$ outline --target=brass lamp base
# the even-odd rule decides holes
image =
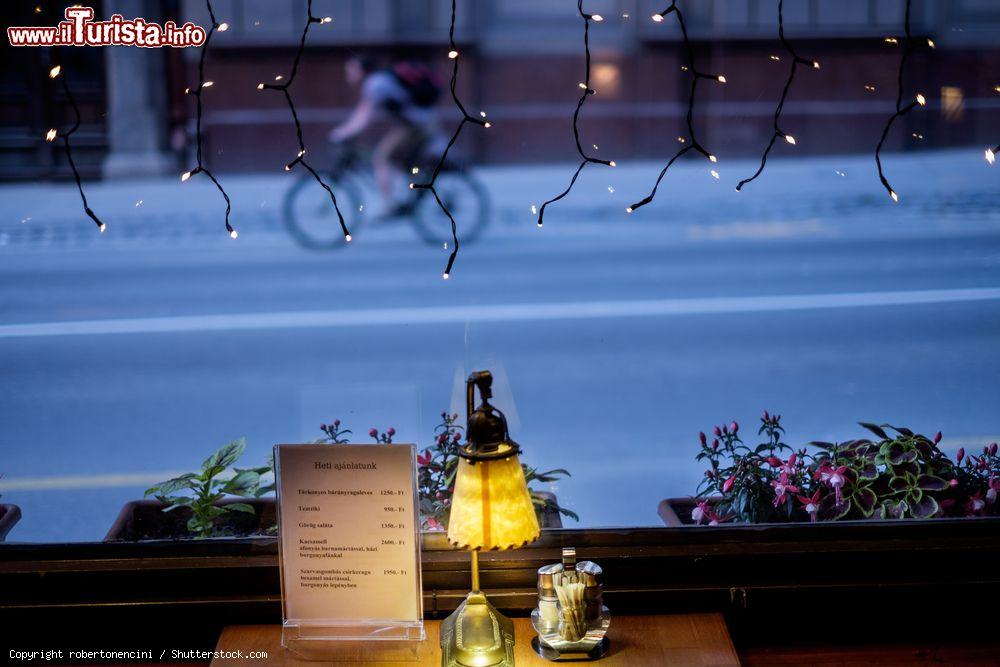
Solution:
[[[514,631],[513,622],[500,614],[480,591],[472,591],[453,613],[442,622],[440,638],[442,653],[442,667],[514,667]]]

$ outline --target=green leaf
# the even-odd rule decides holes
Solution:
[[[880,510],[880,517],[884,519],[898,519],[903,517],[907,509],[907,503],[904,501],[883,500]]]
[[[939,505],[935,499],[929,495],[924,494],[920,501],[914,505],[910,506],[911,514],[916,518],[924,519],[929,518],[937,514],[940,509]]]
[[[875,510],[877,501],[877,496],[873,491],[867,488],[860,488],[855,491],[853,498],[854,502],[863,515],[867,518],[871,517]]]
[[[155,494],[168,495],[186,488],[194,488],[195,485],[190,482],[198,477],[193,473],[187,473],[178,477],[162,482],[145,491],[144,497]]]
[[[883,429],[878,426],[874,424],[863,422],[858,422],[859,425],[871,432],[880,438],[884,440],[889,440],[888,436]]]
[[[245,503],[230,503],[224,506],[225,511],[235,512],[239,512],[251,514],[255,514],[255,510],[253,506],[249,504]]]
[[[243,470],[226,482],[222,489],[223,493],[234,495],[252,495],[260,483],[260,474],[252,470]]]
[[[941,491],[946,489],[951,485],[948,481],[935,475],[923,474],[917,477],[917,485],[922,489],[926,491]]]
[[[910,483],[905,477],[901,476],[895,476],[890,479],[888,484],[890,489],[893,491],[902,491],[910,488]]]
[[[877,479],[879,474],[877,466],[873,463],[865,463],[858,471],[859,479],[864,480],[873,480]]]
[[[242,438],[222,446],[207,459],[202,463],[202,470],[206,472],[213,469],[224,469],[232,465],[243,453],[246,447],[246,440]]]

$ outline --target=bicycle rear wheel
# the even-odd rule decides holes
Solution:
[[[304,172],[293,184],[286,194],[283,203],[283,216],[287,231],[302,247],[312,250],[329,250],[344,247],[346,243],[334,205],[325,189],[320,186],[310,174]],[[357,235],[365,216],[360,210],[362,202],[359,190],[347,180],[329,184],[336,195],[339,206],[352,237]]]
[[[472,243],[480,237],[489,223],[490,209],[489,197],[485,188],[479,181],[466,172],[458,171],[444,171],[438,175],[435,187],[441,199],[451,212],[457,223],[458,236],[460,243]],[[452,242],[452,233],[450,220],[440,208],[430,191],[423,190],[417,202],[413,215],[414,227],[422,240],[431,245],[441,245]]]

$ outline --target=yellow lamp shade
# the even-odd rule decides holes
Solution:
[[[469,549],[508,549],[522,546],[538,538],[540,529],[518,456],[514,454],[508,457],[472,462],[465,458],[459,458],[456,482],[449,519],[448,538],[453,545]],[[507,443],[500,447],[517,451]]]

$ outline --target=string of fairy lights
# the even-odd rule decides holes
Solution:
[[[457,223],[452,213],[440,196],[435,186],[439,175],[446,164],[449,152],[453,147],[466,124],[470,123],[485,128],[491,127],[490,123],[485,120],[485,113],[481,112],[480,117],[473,117],[467,110],[457,93],[457,85],[459,66],[459,52],[455,39],[456,21],[457,13],[456,0],[451,1],[451,19],[449,31],[449,38],[450,48],[448,55],[453,64],[450,82],[450,91],[453,102],[462,115],[462,119],[457,126],[441,155],[432,173],[430,180],[424,183],[410,183],[410,189],[425,189],[430,191],[441,210],[446,215],[450,222],[452,234],[452,247],[447,264],[442,276],[446,280],[450,277],[459,249],[459,242],[457,230]]]
[[[698,84],[700,80],[711,80],[721,84],[727,83],[724,75],[704,73],[695,67],[694,50],[689,37],[683,14],[677,4],[677,0],[672,0],[670,6],[658,13],[652,15],[652,20],[657,23],[663,22],[668,15],[675,16],[682,35],[687,64],[683,68],[691,78],[686,117],[687,137],[677,137],[683,145],[666,164],[660,172],[649,195],[628,207],[626,211],[631,213],[652,202],[663,179],[672,165],[680,158],[692,150],[702,155],[712,163],[717,163],[717,157],[704,148],[695,135],[693,118]]]
[[[885,175],[880,155],[884,144],[895,121],[919,106],[923,106],[927,103],[925,96],[918,92],[915,96],[914,100],[905,105],[903,104],[904,88],[904,71],[907,59],[920,46],[924,45],[933,49],[935,45],[932,39],[915,40],[911,33],[911,8],[912,0],[905,0],[903,51],[899,62],[897,82],[897,95],[894,113],[889,116],[875,151],[875,157],[879,178],[883,186],[894,202],[899,202],[899,196],[891,186]],[[889,36],[885,41],[890,44],[897,44],[899,40]]]
[[[781,115],[795,76],[797,68],[801,65],[814,69],[819,69],[819,62],[815,60],[808,60],[799,56],[785,36],[783,17],[783,0],[778,0],[777,6],[778,20],[778,32],[779,38],[791,61],[788,77],[775,110],[773,122],[773,132],[768,144],[762,155],[759,167],[753,175],[740,181],[735,188],[738,193],[744,186],[758,178],[764,170],[768,156],[778,139],[784,139],[786,143],[793,145],[797,144],[794,136],[783,131],[780,124]],[[779,56],[772,56],[773,59],[778,60]]]
[[[285,171],[291,171],[295,166],[300,165],[308,171],[322,188],[329,194],[341,227],[345,242],[351,242],[352,238],[343,215],[338,204],[337,198],[332,188],[327,184],[316,170],[306,159],[306,148],[303,136],[303,129],[290,90],[297,76],[310,29],[315,24],[328,24],[332,22],[332,17],[318,17],[313,14],[313,0],[307,0],[307,16],[291,71],[287,79],[280,74],[275,77],[275,81],[280,83],[266,83],[262,82],[257,85],[257,90],[272,90],[282,92],[290,109],[295,126],[299,150],[295,158],[284,167]]]
[[[70,129],[61,132],[54,128],[50,129],[46,134],[46,141],[51,142],[58,138],[63,139],[63,146],[67,161],[72,171],[77,188],[82,201],[85,214],[94,222],[102,234],[106,229],[106,225],[95,213],[90,206],[82,184],[81,176],[73,157],[71,142],[71,136],[78,131],[81,125],[81,112],[68,83],[66,75],[61,64],[56,64],[50,68],[48,76],[54,80],[58,79],[61,83],[66,99],[73,111],[74,121]]]
[[[684,125],[687,134],[676,137],[681,146],[661,169],[648,195],[625,209],[631,213],[652,202],[669,170],[680,159],[693,151],[714,164],[719,160],[697,138],[694,120],[700,80],[710,80],[720,85],[728,82],[723,74],[704,72],[696,66],[695,53],[684,14],[676,0],[670,0],[670,5],[650,17],[655,24],[663,23],[669,16],[674,18],[680,32],[683,62],[681,69],[690,79]],[[462,116],[427,181],[410,183],[410,189],[429,191],[451,225],[452,247],[442,278],[448,279],[454,267],[459,249],[458,221],[436,187],[439,175],[447,168],[449,155],[467,124],[490,128],[484,111],[477,116],[470,114],[457,91],[460,55],[456,40],[457,0],[451,0],[448,58],[452,61],[450,86],[451,100]],[[307,160],[302,123],[291,93],[291,86],[296,80],[312,25],[332,23],[332,18],[313,15],[313,0],[307,0],[306,19],[288,78],[278,74],[272,83],[259,83],[256,89],[278,91],[284,95],[294,123],[298,145],[298,153],[285,167],[286,172],[301,164],[329,195],[346,242],[353,240],[334,191]],[[933,49],[936,43],[930,38],[915,38],[911,30],[912,0],[905,0],[902,37],[885,37],[884,42],[902,48],[898,64],[896,98],[893,113],[888,117],[875,150],[875,157],[879,181],[894,202],[900,201],[885,173],[881,152],[896,121],[927,102],[921,91],[910,100],[905,99],[904,79],[907,63],[916,50],[926,46]],[[231,223],[232,203],[228,194],[205,161],[203,128],[204,112],[203,96],[215,83],[207,79],[205,70],[212,39],[216,32],[225,32],[230,26],[218,20],[211,0],[204,1],[211,22],[199,57],[197,86],[184,90],[195,98],[196,166],[180,176],[186,183],[192,176],[203,174],[213,183],[225,201],[225,228],[234,240],[239,235]],[[574,143],[580,161],[565,190],[531,211],[537,212],[537,226],[542,227],[546,208],[569,195],[585,167],[592,163],[615,167],[615,161],[598,158],[584,150],[580,126],[581,113],[587,100],[597,92],[591,85],[592,54],[590,44],[590,24],[604,21],[600,14],[586,13],[583,0],[577,0],[577,11],[583,22],[583,40],[585,60],[584,79],[578,85],[582,91],[572,118]],[[802,58],[786,37],[784,21],[784,0],[777,0],[778,38],[790,62],[787,77],[773,115],[773,129],[755,172],[735,185],[738,192],[762,175],[772,150],[781,140],[792,146],[797,144],[795,137],[784,130],[782,115],[799,67],[820,69],[819,61]],[[48,77],[60,82],[67,102],[73,113],[73,124],[67,129],[52,128],[44,135],[48,143],[60,139],[86,214],[103,233],[107,226],[91,209],[73,153],[71,138],[81,127],[81,112],[67,80],[65,68],[54,56]],[[985,148],[984,159],[992,166],[1000,152],[999,146]],[[780,61],[781,57],[772,54],[771,60]],[[720,178],[714,168],[711,175]],[[993,90],[1000,94],[1000,85]]]
[[[211,170],[206,167],[203,158],[203,135],[202,131],[203,115],[203,95],[205,91],[213,86],[215,82],[205,79],[205,64],[210,46],[211,40],[216,31],[225,32],[229,27],[227,23],[220,23],[217,19],[212,5],[211,0],[206,0],[206,7],[210,18],[211,24],[201,49],[198,70],[198,84],[193,88],[187,88],[185,92],[195,97],[196,103],[196,167],[189,171],[184,172],[181,176],[181,181],[186,183],[193,175],[202,174],[208,177],[219,191],[226,202],[225,219],[225,227],[231,238],[236,239],[239,234],[231,224],[230,217],[232,207],[230,197]]]
[[[598,14],[589,14],[583,11],[583,0],[578,0],[578,12],[584,24],[585,74],[584,81],[578,84],[583,91],[576,107],[573,117],[573,131],[576,149],[582,160],[573,175],[566,189],[556,196],[544,202],[538,211],[537,226],[542,228],[545,210],[549,205],[562,199],[570,193],[584,167],[588,164],[593,163],[613,167],[617,166],[614,161],[601,159],[587,155],[582,146],[579,125],[579,118],[584,104],[588,98],[597,92],[590,86],[591,76],[591,53],[589,41],[590,22],[603,22],[603,17]]]

